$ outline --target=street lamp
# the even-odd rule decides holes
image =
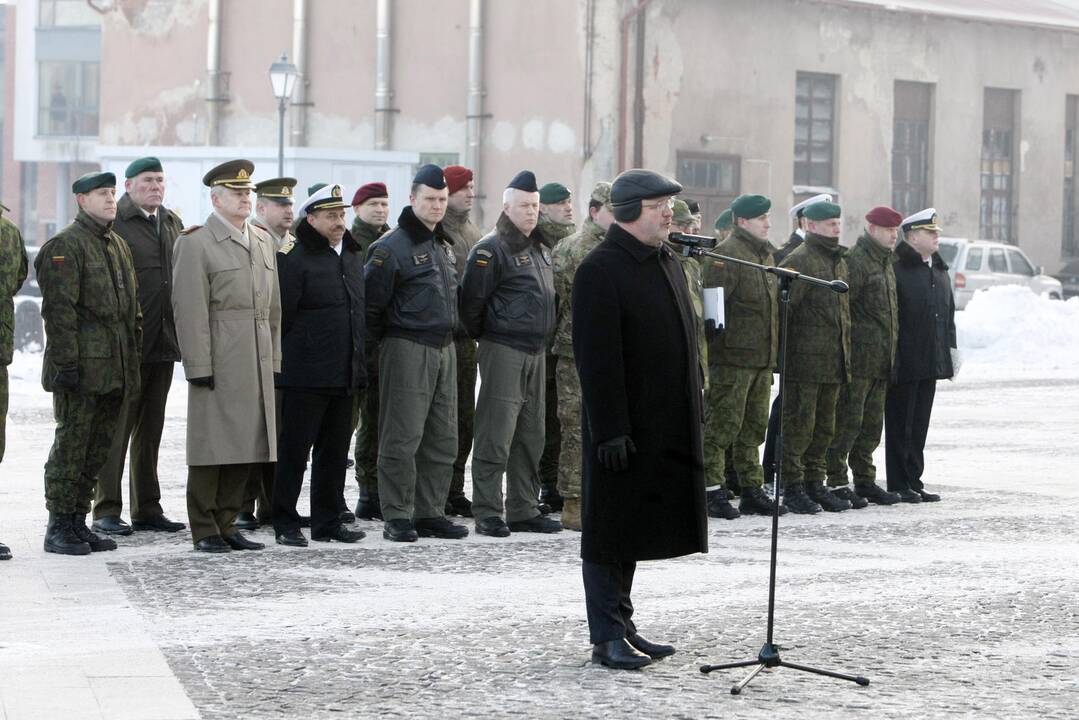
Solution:
[[[270,66],[269,72],[273,93],[278,102],[279,128],[278,157],[278,176],[283,176],[284,130],[284,116],[287,105],[291,97],[296,79],[298,74],[296,66],[289,61],[286,53],[282,53],[281,57]]]

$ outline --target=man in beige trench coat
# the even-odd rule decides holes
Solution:
[[[241,506],[250,474],[261,463],[277,461],[273,374],[280,370],[280,303],[274,242],[268,234],[246,221],[250,214],[253,164],[246,160],[232,160],[216,167],[203,176],[215,208],[204,225],[187,229],[175,242],[172,301],[185,376],[189,383],[187,423],[188,513],[195,550],[206,552],[262,549],[263,545],[245,538],[233,525]]]

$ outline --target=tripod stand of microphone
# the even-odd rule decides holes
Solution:
[[[783,458],[783,406],[785,399],[786,342],[790,288],[794,282],[803,282],[825,288],[837,293],[846,293],[850,287],[841,280],[830,281],[805,275],[791,269],[774,267],[722,255],[712,251],[716,243],[715,238],[673,232],[669,237],[670,241],[680,246],[685,256],[706,256],[723,262],[747,266],[777,276],[781,311],[778,362],[780,410],[776,433],[776,458]],[[731,694],[737,695],[765,668],[785,667],[813,674],[845,680],[864,686],[869,684],[869,678],[788,662],[781,658],[779,646],[774,643],[774,618],[780,498],[782,490],[781,462],[777,462],[772,514],[769,587],[766,641],[755,659],[727,663],[703,665],[698,669],[705,674],[718,670],[755,666],[749,675],[731,687]]]

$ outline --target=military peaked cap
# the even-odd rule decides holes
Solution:
[[[255,187],[251,179],[254,169],[254,165],[251,161],[244,159],[236,159],[218,165],[204,175],[203,184],[209,187],[223,186],[233,189],[245,189],[249,190]]]

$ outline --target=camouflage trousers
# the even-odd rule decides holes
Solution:
[[[744,368],[715,364],[710,370],[710,386],[706,397],[705,422],[705,455],[706,483],[709,487],[721,485],[725,477],[725,457],[727,449],[731,448],[732,461],[740,487],[759,486],[763,485],[763,471],[760,459],[759,449],[765,438],[768,421],[769,400],[772,377],[772,368]]]
[[[359,428],[356,437],[354,452],[354,468],[355,478],[361,490],[370,493],[378,493],[378,475],[377,470],[379,435],[378,421],[379,415],[379,363],[377,350],[368,351],[367,364],[367,387],[355,394],[352,418],[352,429]]]
[[[476,342],[468,337],[456,340],[457,364],[458,452],[453,467],[453,473],[449,493],[451,497],[464,495],[465,473],[468,458],[472,451],[474,431],[475,405],[475,392],[477,376]]]
[[[841,384],[796,382],[788,380],[786,384],[783,416],[782,481],[785,486],[797,486],[812,482],[824,482],[826,478],[826,455],[834,434],[837,402]]]
[[[89,513],[94,492],[96,476],[108,458],[114,434],[118,430],[123,402],[123,394],[119,391],[103,395],[92,395],[56,390],[53,394],[54,415],[57,425],[53,444],[46,464],[44,473],[46,506],[50,512],[67,513]]]
[[[0,462],[2,462],[6,447],[6,419],[8,407],[8,398],[9,394],[8,383],[8,369],[6,365],[0,365]]]
[[[574,360],[567,357],[558,356],[556,370],[557,414],[561,429],[561,446],[558,463],[558,491],[565,498],[579,498],[581,494],[582,450],[581,422],[582,392]]]
[[[562,434],[558,411],[557,383],[555,378],[557,365],[559,358],[555,355],[547,354],[545,360],[546,365],[545,392],[545,425],[544,446],[539,465],[539,476],[541,484],[545,486],[555,486],[560,478],[559,468]]]
[[[848,484],[848,462],[855,483],[873,483],[876,479],[876,468],[873,462],[873,453],[879,445],[883,428],[885,401],[888,385],[886,380],[855,377],[852,381],[842,386],[837,405],[835,434],[831,446],[827,452],[827,485],[836,487]]]

